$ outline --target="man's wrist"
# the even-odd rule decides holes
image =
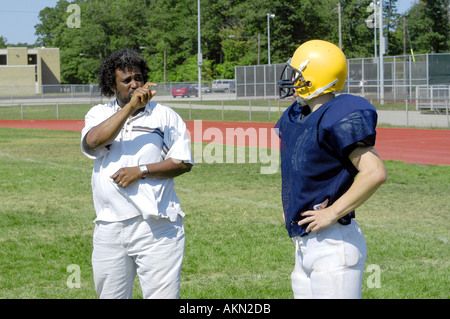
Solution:
[[[147,165],[139,165],[139,167],[141,174],[141,178],[144,179],[145,179],[147,175],[149,172],[148,167],[147,169]]]

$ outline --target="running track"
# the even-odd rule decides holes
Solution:
[[[395,160],[410,163],[415,163],[427,165],[450,165],[450,130],[440,130],[397,128],[385,128],[379,127],[377,130],[377,141],[375,147],[380,156],[384,160]],[[221,142],[230,144],[230,140],[234,144],[249,146],[257,146],[259,138],[252,139],[235,137],[231,139],[226,138],[228,134],[237,134],[244,131],[247,136],[251,132],[264,132],[267,139],[263,141],[263,146],[270,148],[278,148],[277,143],[271,143],[272,131],[273,124],[269,123],[229,122],[189,121],[186,124],[192,141],[197,142]],[[67,130],[80,132],[84,125],[84,120],[0,120],[0,127],[45,129],[58,130]]]

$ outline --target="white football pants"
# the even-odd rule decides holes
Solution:
[[[105,222],[97,221],[94,232],[92,260],[95,288],[99,297],[103,299],[132,298],[133,282],[138,274],[144,298],[173,299],[179,298],[181,268],[184,252],[185,236],[183,222],[181,217],[174,223],[164,218],[158,219],[154,218],[144,219],[140,216],[128,220],[117,222]]]
[[[306,236],[293,238],[296,247],[295,262],[295,268],[291,275],[293,293],[295,299],[310,299],[314,298],[339,299],[361,299],[362,278],[367,255],[366,245],[364,236],[358,224],[353,219],[350,225],[343,225],[336,223],[320,231],[316,234],[311,232]]]

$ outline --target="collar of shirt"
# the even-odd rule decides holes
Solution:
[[[146,114],[150,115],[152,111],[153,108],[151,100],[145,107],[144,111],[138,112],[140,113],[135,116],[132,116],[132,119],[135,119],[140,117]],[[114,110],[115,113],[119,111],[121,108],[118,103],[116,98],[115,100],[110,103],[114,104],[112,106]]]

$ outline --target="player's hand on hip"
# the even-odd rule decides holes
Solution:
[[[306,227],[306,232],[311,232],[316,233],[320,230],[325,228],[331,225],[337,221],[331,216],[335,216],[331,211],[327,209],[322,210],[318,211],[309,210],[311,211],[306,211],[301,214],[305,218],[298,222],[298,225],[303,225],[308,224],[307,229]]]
[[[331,225],[337,221],[336,215],[332,210],[331,205],[330,207],[326,207],[328,204],[328,199],[321,203],[314,206],[314,210],[304,211],[306,212],[301,213],[301,216],[306,217],[301,220],[298,223],[299,226],[308,224],[306,231],[308,234],[311,230],[313,233],[317,233],[321,229],[325,228]]]

